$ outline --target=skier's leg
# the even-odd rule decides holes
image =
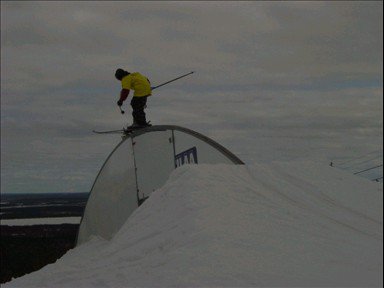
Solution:
[[[147,97],[133,97],[131,101],[131,105],[133,110],[132,114],[134,122],[134,124],[136,124],[140,126],[146,126],[147,124],[146,119],[146,115],[144,111],[145,107],[146,107]]]

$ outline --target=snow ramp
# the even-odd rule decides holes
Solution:
[[[108,241],[96,237],[70,251],[53,265],[49,265],[39,271],[13,281],[4,287],[209,287],[382,287],[383,239],[382,183],[376,183],[327,166],[306,162],[289,162],[258,165],[185,165],[174,170],[165,185],[152,193],[151,197],[136,209],[112,239]]]
[[[160,125],[138,130],[123,139],[111,153],[102,167],[93,185],[80,225],[77,242],[79,244],[83,243],[93,236],[98,236],[109,240],[119,230],[131,213],[147,199],[153,191],[163,186],[172,171],[176,168],[185,164],[216,164],[220,163],[229,164],[244,164],[241,160],[221,145],[209,138],[192,130],[177,126]]]

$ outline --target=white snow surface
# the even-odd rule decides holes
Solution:
[[[322,164],[306,162],[276,162],[262,165],[186,165],[175,170],[162,188],[155,191],[148,200],[133,213],[112,240],[106,241],[96,237],[69,252],[56,262],[38,271],[12,281],[3,286],[7,287],[235,287],[286,286],[325,287],[346,286],[363,287],[383,285],[383,189],[382,183],[375,183]]]

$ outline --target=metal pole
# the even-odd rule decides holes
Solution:
[[[163,83],[154,87],[151,87],[151,90],[153,90],[165,85],[172,82],[187,76],[194,73],[194,71],[188,73],[173,79]]]

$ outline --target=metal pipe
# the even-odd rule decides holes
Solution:
[[[151,91],[152,90],[156,89],[167,84],[175,81],[182,78],[194,73],[194,71],[188,73],[173,79],[163,83],[154,87],[151,87]]]

